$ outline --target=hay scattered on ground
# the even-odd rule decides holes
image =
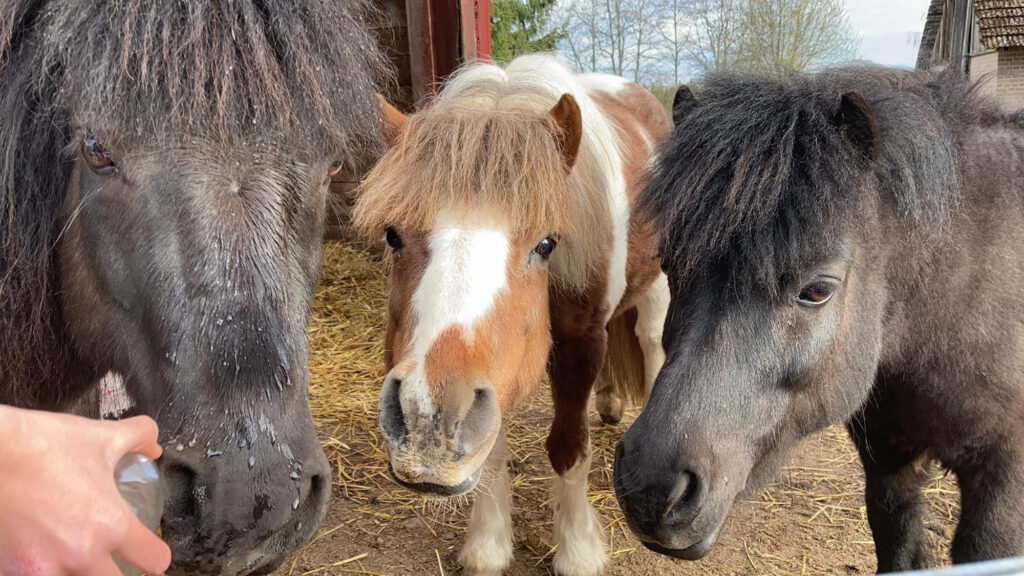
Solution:
[[[309,330],[311,357],[311,399],[313,416],[333,471],[335,505],[345,500],[356,513],[345,516],[329,515],[317,538],[279,574],[382,574],[370,561],[391,553],[397,565],[408,559],[380,544],[398,527],[418,529],[420,525],[446,546],[429,554],[430,573],[456,573],[454,557],[464,535],[469,499],[457,503],[429,501],[395,485],[387,474],[385,453],[376,420],[380,383],[382,379],[386,286],[383,265],[352,244],[325,245],[324,268]],[[862,499],[863,479],[857,456],[842,427],[834,427],[812,438],[785,472],[753,502],[739,503],[718,547],[732,550],[715,552],[709,560],[696,564],[644,562],[643,574],[770,574],[803,575],[865,572],[873,569],[873,548]],[[550,495],[551,475],[543,446],[551,416],[546,388],[542,388],[512,420],[509,427],[510,469],[514,498],[516,565],[529,564],[530,569],[515,569],[516,574],[546,574],[553,554]],[[614,444],[638,413],[631,409],[620,426],[602,426],[595,413],[590,421],[594,453],[590,497],[606,525],[613,574],[640,574],[635,567],[639,544],[629,533],[614,497],[611,478]],[[958,495],[954,482],[936,469],[925,493],[933,512],[928,524],[938,551],[945,549],[958,513]],[[363,541],[377,542],[380,549],[347,550],[344,557],[308,552],[337,534],[364,535]],[[849,555],[852,548],[859,554],[858,565],[837,566],[836,556]],[[785,527],[785,534],[777,534],[779,524]]]

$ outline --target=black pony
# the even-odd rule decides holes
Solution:
[[[70,408],[110,369],[121,374],[139,409],[159,421],[169,499],[161,531],[175,555],[172,570],[232,574],[245,570],[267,570],[311,537],[320,523],[330,491],[329,468],[313,429],[309,411],[306,326],[320,267],[322,226],[329,175],[348,150],[376,143],[375,93],[383,62],[362,21],[366,1],[194,0],[167,3],[161,0],[0,0],[0,403],[55,410]]]
[[[700,558],[712,548],[735,497],[758,489],[775,472],[802,438],[833,423],[845,422],[861,454],[866,474],[866,503],[881,572],[927,566],[931,557],[922,521],[926,461],[933,458],[956,474],[962,491],[962,515],[952,546],[953,561],[962,562],[1024,554],[1024,113],[1004,113],[952,73],[916,73],[854,67],[780,80],[723,76],[710,79],[699,103],[684,93],[676,105],[681,123],[662,150],[641,207],[662,231],[661,250],[673,297],[663,336],[667,359],[645,410],[619,444],[615,467],[615,489],[630,526],[650,548],[682,558]]]

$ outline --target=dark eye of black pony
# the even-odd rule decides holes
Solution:
[[[83,139],[81,149],[82,155],[86,162],[93,171],[99,174],[109,174],[113,172],[116,166],[111,154],[99,142],[92,133],[86,133]]]
[[[391,227],[387,227],[385,231],[385,240],[388,245],[394,250],[399,250],[402,246],[402,242],[401,238],[395,230]]]
[[[557,245],[557,241],[550,236],[542,239],[534,249],[535,253],[545,260],[547,260]]]
[[[837,287],[835,283],[827,280],[816,280],[803,288],[799,294],[798,300],[801,305],[809,307],[817,307],[825,304],[832,298]]]

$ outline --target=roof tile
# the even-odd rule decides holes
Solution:
[[[975,0],[974,4],[975,12],[981,32],[981,41],[988,48],[993,49],[1003,47],[1019,47],[1024,46],[1024,0]]]

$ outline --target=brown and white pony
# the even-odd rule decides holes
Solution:
[[[641,87],[610,75],[575,75],[549,56],[528,56],[513,61],[506,69],[484,63],[462,69],[424,110],[407,118],[385,104],[384,120],[393,145],[366,178],[354,214],[357,225],[385,239],[390,248],[390,289],[385,359],[388,371],[382,390],[379,421],[388,445],[392,475],[398,483],[416,491],[449,496],[467,493],[481,483],[471,515],[469,534],[459,559],[471,574],[496,574],[508,567],[512,559],[512,532],[503,418],[549,374],[556,412],[546,447],[557,476],[554,571],[566,575],[599,575],[606,562],[603,529],[586,496],[590,456],[587,414],[590,396],[607,354],[610,320],[636,308],[635,332],[647,364],[639,387],[651,383],[664,359],[660,337],[668,302],[668,288],[649,232],[630,225],[630,208],[656,144],[670,131],[670,121],[658,101]],[[618,360],[640,364],[629,355]]]

